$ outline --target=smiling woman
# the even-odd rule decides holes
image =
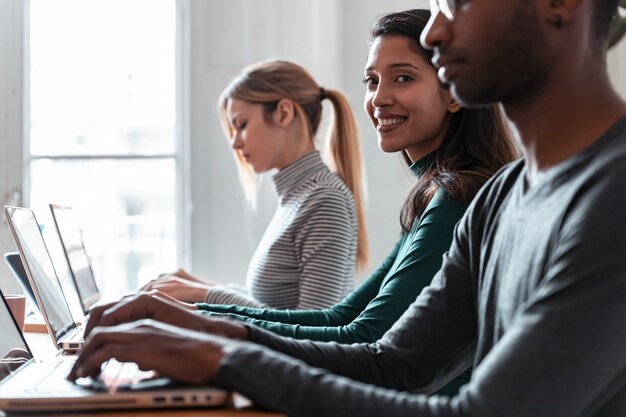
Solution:
[[[498,106],[481,109],[467,109],[462,107],[439,82],[428,52],[419,46],[419,36],[430,15],[426,10],[411,10],[379,17],[373,25],[371,46],[366,65],[364,79],[366,87],[364,106],[378,137],[380,148],[386,152],[399,152],[417,179],[409,192],[400,215],[401,235],[386,259],[367,279],[339,303],[320,311],[299,311],[258,309],[219,305],[197,304],[203,315],[222,315],[268,329],[277,334],[293,338],[346,343],[376,342],[387,332],[416,298],[430,283],[441,264],[443,254],[448,250],[455,226],[474,194],[492,173],[516,157],[516,150]],[[440,393],[451,394],[467,381],[468,373],[451,382]]]
[[[402,315],[430,283],[439,269],[452,240],[455,227],[478,188],[497,170],[516,157],[516,150],[498,105],[476,110],[465,108],[457,103],[439,81],[429,55],[419,44],[419,37],[431,13],[425,10],[410,10],[378,17],[372,28],[372,46],[367,60],[365,106],[384,152],[401,152],[416,178],[401,214],[401,234],[389,255],[367,279],[339,303],[322,310],[257,309],[228,305],[196,304],[202,316],[226,317],[233,320],[207,320],[180,309],[172,309],[172,300],[157,294],[128,299],[114,307],[100,307],[90,321],[94,325],[107,325],[147,317],[188,328],[201,327],[207,332],[234,339],[248,339],[304,361],[318,369],[326,369],[363,380],[378,360],[374,357],[363,361],[351,351],[371,349],[377,358],[386,357],[388,351],[408,354],[396,338],[404,320]],[[299,371],[307,368],[298,361],[302,368],[273,382],[272,386],[281,385],[278,397],[258,395],[260,391],[247,385],[250,380],[260,381],[263,377],[258,373],[251,377],[247,370],[256,371],[266,363],[280,374],[278,368],[294,370],[294,362],[284,357],[267,359],[270,351],[251,345],[231,344],[223,350],[198,338],[188,345],[209,353],[229,352],[223,357],[200,360],[188,377],[203,369],[218,382],[237,388],[249,388],[245,395],[253,395],[265,405],[266,398],[276,398],[273,408],[290,399],[288,392],[300,390],[299,405],[305,403],[304,398],[312,393],[307,389],[317,384]],[[453,396],[468,380],[467,361],[459,360],[463,355],[456,351],[444,359],[434,356],[420,358],[418,383],[397,388],[407,391],[420,388],[422,392]],[[275,98],[255,111],[252,107],[221,103],[227,130],[237,149],[243,149],[243,155],[251,155],[244,144],[239,144],[252,122],[277,124],[276,111],[280,114],[281,100]],[[451,335],[439,330],[427,346],[434,351]],[[430,367],[439,360],[444,361],[449,372],[443,379],[428,373],[436,371]],[[94,354],[81,372],[94,372],[100,359]],[[393,367],[380,364],[382,374],[397,382]],[[240,347],[254,350],[254,358],[247,362],[241,355]],[[459,310],[460,321],[473,321],[475,316]],[[185,347],[178,348],[178,358],[186,357]],[[160,331],[156,325],[149,333],[157,335]],[[171,364],[161,366],[164,371],[171,372]],[[360,386],[353,382],[345,382],[351,388]],[[215,367],[215,361],[223,362],[221,368]],[[126,333],[136,333],[137,329],[129,328]],[[303,383],[293,384],[301,375]],[[100,336],[112,340],[116,335]],[[116,332],[114,327],[105,332]]]
[[[452,99],[448,91],[440,88],[436,75],[429,62],[425,62],[417,52],[413,41],[401,35],[377,36],[372,43],[366,69],[365,79],[366,91],[364,104],[365,110],[377,131],[380,148],[386,152],[403,151],[410,161],[416,161],[439,147],[448,128],[447,115],[457,112],[461,107],[459,103]]]

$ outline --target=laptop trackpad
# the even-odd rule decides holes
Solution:
[[[153,371],[142,371],[133,363],[121,363],[113,359],[102,365],[102,371],[99,377],[95,378],[81,378],[76,381],[76,384],[84,388],[95,391],[103,392],[138,391],[158,389],[178,385],[174,381],[169,378],[159,376]]]

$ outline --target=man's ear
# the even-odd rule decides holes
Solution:
[[[542,0],[540,2],[539,11],[547,23],[558,29],[570,23],[571,21],[579,11],[584,0]]]
[[[281,99],[278,103],[273,113],[273,120],[276,125],[283,127],[288,127],[294,119],[295,113],[295,108],[294,104],[291,100],[285,99]]]

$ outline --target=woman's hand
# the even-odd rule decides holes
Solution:
[[[89,319],[85,327],[85,337],[89,336],[94,329],[99,326],[107,327],[130,323],[140,320],[149,319],[174,326],[207,334],[219,335],[226,338],[247,340],[249,337],[247,328],[241,324],[229,321],[200,316],[181,306],[179,302],[157,292],[140,293],[123,298],[120,302],[95,307],[91,309]]]
[[[140,289],[143,291],[157,290],[174,298],[181,301],[191,303],[204,301],[207,293],[214,285],[213,283],[208,283],[188,273],[181,268],[174,273],[162,274],[157,278],[145,285]]]
[[[151,319],[145,319],[106,327],[97,327],[92,331],[67,378],[73,381],[80,377],[97,377],[100,373],[102,364],[113,358],[121,362],[135,362],[141,370],[154,370],[160,375],[179,381],[192,384],[201,384],[211,382],[227,349],[236,347],[238,342],[199,332],[187,330]]]
[[[169,279],[173,277],[176,277],[184,279],[188,281],[204,284],[208,286],[213,286],[216,284],[201,279],[189,273],[182,268],[180,268],[174,272],[165,273],[161,274],[155,279],[151,281],[142,288],[142,290],[147,289],[153,282],[164,281]]]
[[[164,280],[157,279],[150,284],[150,290],[156,290],[162,293],[170,296],[178,300],[189,303],[202,302],[206,299],[207,293],[213,286],[207,284],[188,280],[176,276],[172,276],[168,279]]]
[[[182,268],[179,268],[178,270],[172,273],[167,273],[159,275],[159,277],[167,277],[174,276],[185,279],[186,280],[204,284],[211,286],[215,284],[210,283],[195,276],[190,274]]]

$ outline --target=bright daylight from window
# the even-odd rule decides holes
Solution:
[[[176,235],[175,40],[176,6],[173,0],[30,0],[30,153],[27,157],[30,168],[30,202],[44,228],[56,266],[60,252],[50,232],[54,229],[46,205],[51,202],[73,206],[80,224],[97,281],[102,291],[111,296],[136,290],[138,286],[160,273],[176,268]]]

